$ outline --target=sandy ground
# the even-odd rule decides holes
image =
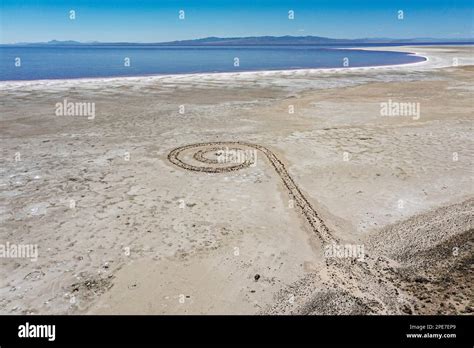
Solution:
[[[474,47],[424,47],[388,48],[415,52],[429,58],[423,63],[391,67],[167,76],[95,80],[8,82],[1,83],[0,116],[1,142],[0,243],[38,245],[38,261],[21,258],[0,258],[0,313],[58,314],[63,313],[223,314],[284,313],[330,314],[373,313],[472,313],[473,253],[473,160],[472,127],[474,79]],[[190,171],[169,162],[168,153],[179,146],[210,142],[243,142],[266,147],[281,163],[308,204],[302,208],[271,160],[258,151],[256,164],[239,170],[216,173]],[[55,116],[55,104],[64,100],[95,103],[96,117]],[[381,116],[381,103],[419,103],[420,116]],[[364,246],[364,261],[348,257],[328,257],[324,252],[329,244]],[[330,233],[328,238],[310,223],[308,209],[319,215]],[[190,152],[184,160],[199,164]],[[213,151],[209,145],[208,161],[212,167]]]

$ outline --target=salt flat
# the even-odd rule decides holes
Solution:
[[[149,77],[18,82],[2,82],[0,111],[1,145],[0,241],[38,245],[38,260],[0,259],[0,313],[10,313],[239,313],[436,313],[444,302],[442,313],[464,313],[472,311],[472,272],[466,265],[472,262],[472,181],[473,155],[472,132],[474,63],[473,46],[382,48],[415,52],[427,57],[429,61],[410,65],[367,68],[183,75]],[[257,165],[225,173],[190,172],[169,162],[168,153],[179,146],[205,142],[244,142],[267,147],[282,162],[293,180],[339,244],[365,245],[366,263],[353,265],[351,260],[328,260],[324,253],[327,242],[313,230],[267,158],[258,154]],[[55,104],[64,100],[95,103],[96,117],[55,116]],[[390,103],[419,103],[419,115],[381,116],[381,104]],[[434,295],[430,303],[422,296],[428,291]],[[451,295],[446,284],[457,293]]]

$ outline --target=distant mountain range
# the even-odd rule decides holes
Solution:
[[[466,43],[470,43],[474,42],[474,38],[466,39],[447,39],[425,38],[402,39],[384,38],[341,39],[336,39],[314,36],[260,36],[256,37],[233,37],[229,38],[209,37],[199,39],[185,40],[156,43],[141,43],[119,42],[81,42],[69,40],[65,41],[52,40],[47,42],[29,43],[18,43],[14,45],[56,45],[60,46],[71,45],[124,45],[137,46],[141,45],[164,46],[228,46],[251,45],[340,45],[363,44],[405,44],[428,43],[457,43],[461,42]]]

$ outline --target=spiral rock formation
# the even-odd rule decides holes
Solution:
[[[210,173],[222,173],[235,171],[257,165],[257,153],[262,153],[268,160],[275,170],[277,174],[281,179],[289,194],[308,222],[312,230],[326,243],[335,242],[335,238],[332,236],[324,222],[312,206],[291,177],[280,159],[269,149],[261,145],[241,142],[210,142],[206,143],[199,143],[187,145],[173,149],[168,155],[168,160],[175,165],[184,169],[192,171]]]

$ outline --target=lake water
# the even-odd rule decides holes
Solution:
[[[0,51],[0,80],[24,80],[96,77],[131,76],[166,74],[276,70],[311,68],[343,68],[345,63],[350,67],[373,66],[412,63],[422,61],[424,58],[397,52],[347,50],[309,46],[245,47],[189,47],[125,46],[46,46],[37,47],[16,46],[1,46]],[[17,57],[21,60],[21,65],[16,67]]]

